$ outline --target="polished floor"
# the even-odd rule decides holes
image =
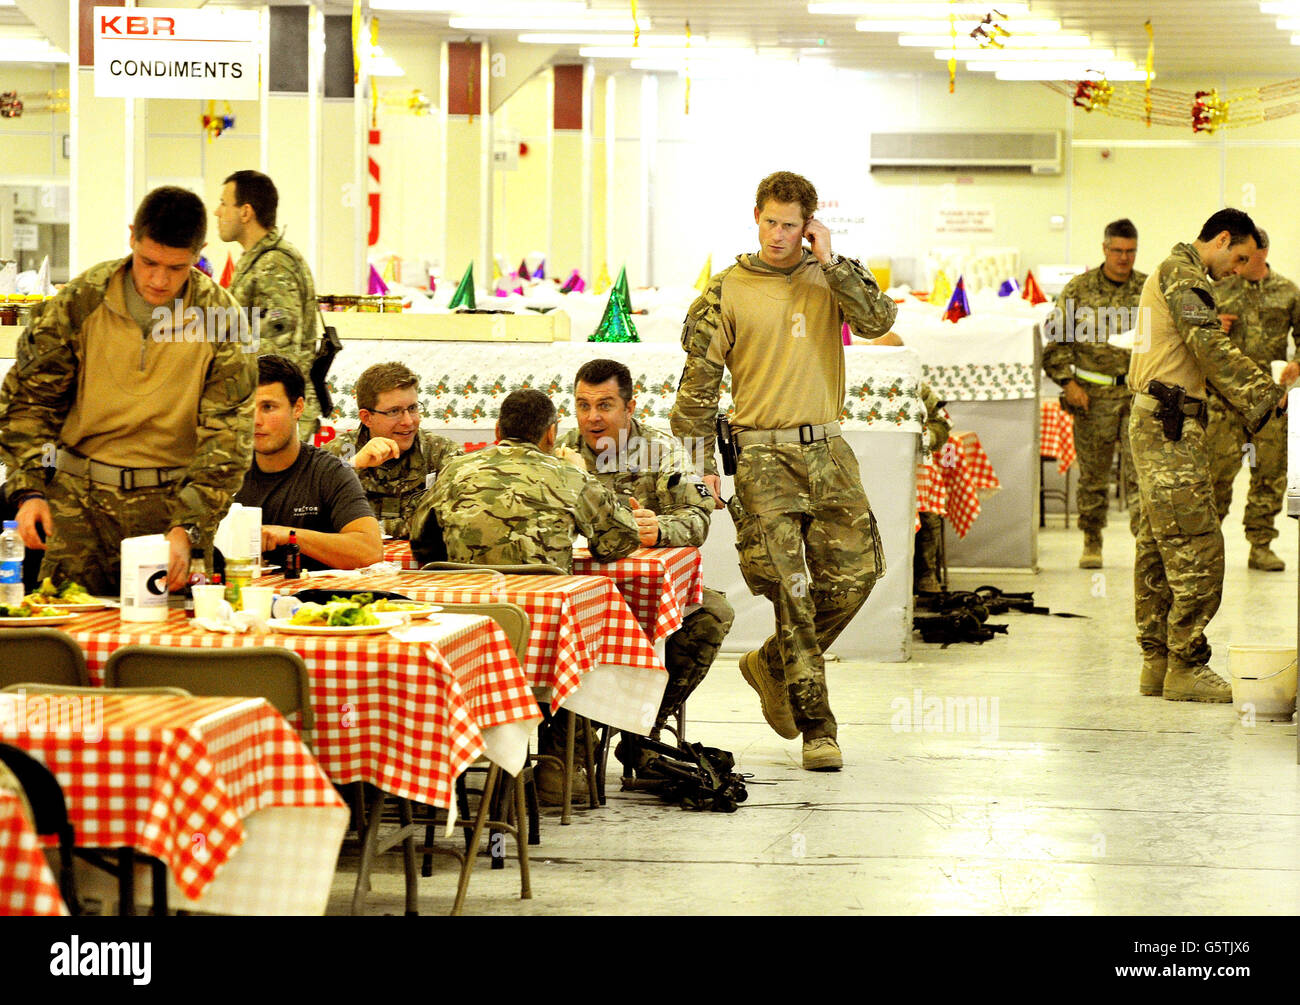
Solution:
[[[561,828],[556,810],[542,820],[542,845],[533,849],[533,899],[519,900],[516,862],[492,872],[483,858],[472,879],[465,913],[491,915],[613,914],[654,915],[737,914],[959,915],[1300,914],[1300,780],[1294,723],[1240,724],[1231,706],[1171,702],[1137,695],[1138,662],[1132,615],[1132,542],[1122,515],[1107,531],[1101,572],[1078,570],[1081,536],[1057,515],[1040,535],[1040,574],[993,578],[1005,590],[1033,590],[1037,604],[1085,616],[1077,619],[1011,614],[992,620],[1010,625],[1009,634],[981,645],[917,646],[910,664],[835,662],[827,670],[846,766],[840,773],[812,774],[799,769],[799,741],[782,741],[762,722],[757,699],[738,674],[735,654],[722,657],[690,703],[689,737],[731,750],[750,779],[748,801],[734,814],[693,813],[611,786],[607,807],[575,812],[573,825]],[[1226,524],[1227,568],[1223,606],[1210,628],[1214,668],[1226,676],[1229,644],[1296,641],[1297,523],[1280,516],[1277,550],[1288,562],[1281,574],[1248,570],[1240,523],[1245,479],[1238,479],[1236,505]],[[392,852],[376,874],[366,913],[402,914],[401,854]],[[449,911],[455,886],[452,859],[438,856],[435,875],[421,882],[421,914]],[[329,912],[349,911],[355,856],[344,854]],[[990,579],[957,575],[954,586],[972,588]]]

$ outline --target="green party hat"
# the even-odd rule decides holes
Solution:
[[[473,265],[471,261],[462,277],[448,306],[452,310],[462,307],[472,310],[476,310],[476,297],[473,273]]]

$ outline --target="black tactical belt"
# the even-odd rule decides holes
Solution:
[[[735,441],[741,447],[763,444],[795,443],[810,444],[841,435],[841,428],[838,422],[816,425],[806,424],[800,426],[774,430],[749,430],[735,432]]]
[[[1208,408],[1207,403],[1204,399],[1185,398],[1180,411],[1186,416],[1201,421],[1208,419]],[[1153,412],[1162,407],[1162,403],[1156,397],[1138,391],[1133,397],[1133,406],[1144,410]]]
[[[94,482],[128,491],[136,489],[152,488],[178,481],[184,474],[187,468],[130,468],[100,462],[74,454],[66,450],[59,450],[56,459],[56,470],[78,477],[84,477]]]

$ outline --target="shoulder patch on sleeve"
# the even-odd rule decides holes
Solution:
[[[708,500],[712,500],[712,494],[707,486],[701,481],[696,481],[692,483],[702,499]]]
[[[1183,292],[1178,299],[1176,310],[1179,317],[1185,322],[1196,325],[1208,324],[1217,321],[1217,317],[1214,302],[1207,302],[1208,293],[1195,287]]]

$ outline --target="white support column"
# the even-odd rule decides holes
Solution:
[[[480,212],[480,243],[479,256],[482,272],[482,281],[486,283],[492,277],[493,245],[494,141],[493,130],[493,116],[490,110],[490,77],[491,55],[490,45],[485,42],[481,44],[479,92],[482,96],[481,105],[479,153],[480,157],[479,190]]]
[[[582,236],[581,274],[590,280],[593,276],[593,201],[594,195],[593,134],[595,70],[593,61],[589,60],[584,64],[583,81],[582,174],[582,216],[581,220]]]
[[[642,265],[638,285],[654,286],[654,208],[656,200],[655,186],[657,174],[656,167],[658,140],[658,79],[656,74],[644,73],[641,78],[640,133],[639,213],[638,218],[643,237],[642,252]]]

